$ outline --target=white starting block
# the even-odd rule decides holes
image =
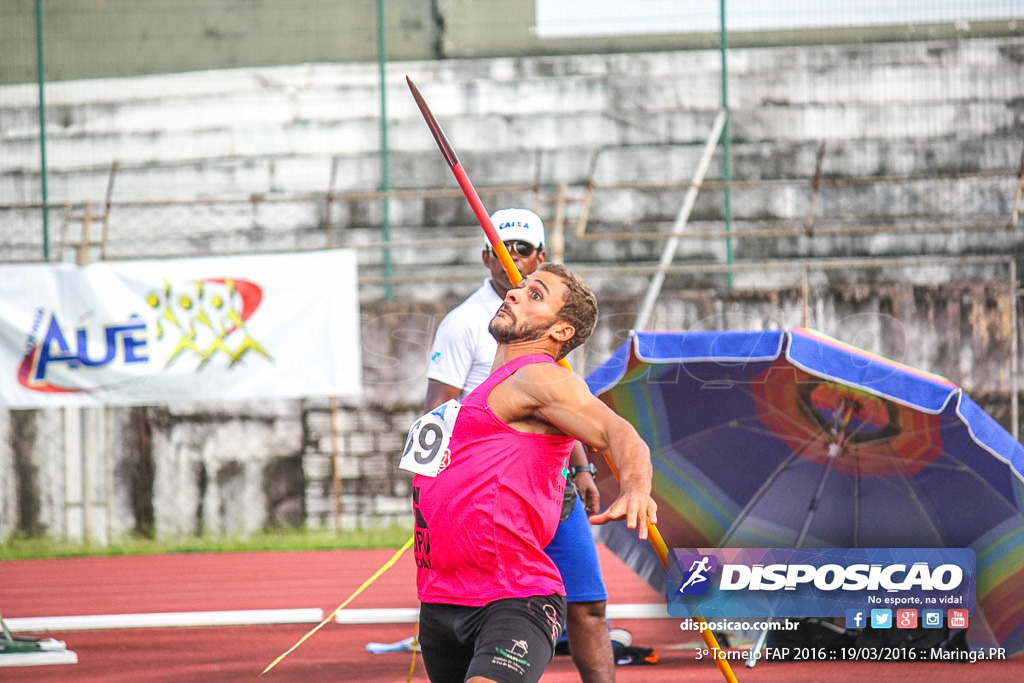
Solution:
[[[76,664],[78,660],[76,653],[67,649],[65,642],[51,638],[42,639],[29,637],[13,636],[0,615],[0,668],[11,667],[39,666],[65,664]]]

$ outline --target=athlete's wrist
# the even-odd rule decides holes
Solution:
[[[587,473],[596,478],[596,466],[592,463],[588,463],[576,466],[570,466],[569,469],[570,478],[575,479],[578,474]]]

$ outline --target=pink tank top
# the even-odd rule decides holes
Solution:
[[[548,355],[534,354],[519,357],[502,366],[466,397],[453,430],[450,464],[435,478],[416,475],[413,482],[413,497],[418,596],[424,602],[479,606],[501,599],[565,593],[560,573],[544,551],[557,529],[565,482],[564,473],[575,440],[559,435],[526,433],[513,429],[494,415],[486,401],[492,389],[528,363],[554,362]]]

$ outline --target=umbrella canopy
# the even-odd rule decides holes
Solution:
[[[972,618],[969,638],[977,646],[999,644],[1014,653],[1024,649],[1024,447],[949,380],[858,350],[810,329],[751,332],[636,333],[586,379],[593,393],[632,423],[651,448],[654,465],[654,493],[659,505],[659,528],[669,547],[962,547],[976,550],[978,614]],[[665,569],[651,548],[618,523],[600,529],[602,541],[660,592],[665,588]],[[598,484],[604,500],[614,500],[618,485],[605,464],[598,459]]]

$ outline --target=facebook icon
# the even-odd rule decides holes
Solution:
[[[863,609],[846,609],[846,629],[862,629],[866,627],[866,611]]]

